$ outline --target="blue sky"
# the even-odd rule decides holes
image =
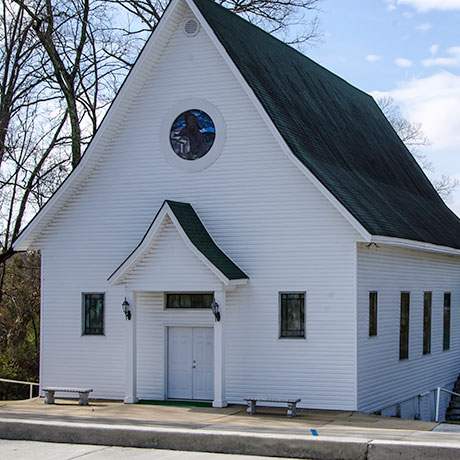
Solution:
[[[460,0],[322,0],[320,17],[324,31],[323,42],[316,47],[305,49],[305,54],[354,85],[376,97],[387,95],[393,97],[407,119],[415,123],[422,123],[424,132],[431,139],[431,145],[422,150],[434,167],[434,171],[427,174],[434,179],[444,174],[460,180]],[[448,204],[460,216],[460,186]]]

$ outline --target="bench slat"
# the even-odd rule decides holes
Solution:
[[[48,391],[63,392],[88,393],[93,391],[93,389],[70,388],[59,387],[46,387],[48,388],[43,388],[43,391]]]
[[[301,401],[301,398],[293,399],[271,398],[261,397],[245,397],[244,400],[249,401],[273,402],[277,402],[296,403]]]

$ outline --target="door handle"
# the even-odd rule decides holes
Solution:
[[[193,360],[193,363],[192,368],[196,368],[196,360]]]

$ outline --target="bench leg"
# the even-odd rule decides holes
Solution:
[[[296,403],[288,403],[288,407],[287,416],[290,417],[295,417],[296,415]]]
[[[249,400],[248,403],[247,414],[250,415],[255,415],[256,413],[256,400]]]
[[[83,392],[78,394],[80,395],[79,401],[79,405],[88,405],[88,401],[89,393],[87,392]]]
[[[55,402],[54,395],[55,391],[45,391],[45,396],[44,403],[47,404],[54,404]]]

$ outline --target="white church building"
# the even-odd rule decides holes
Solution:
[[[41,250],[42,260],[40,386],[91,387],[93,397],[126,401],[179,399],[211,401],[215,408],[242,402],[247,395],[302,398],[299,407],[352,410],[427,419],[432,415],[436,387],[452,387],[460,371],[460,221],[445,205],[372,98],[280,41],[209,0],[172,0],[106,115],[78,166],[15,241],[15,251]]]

